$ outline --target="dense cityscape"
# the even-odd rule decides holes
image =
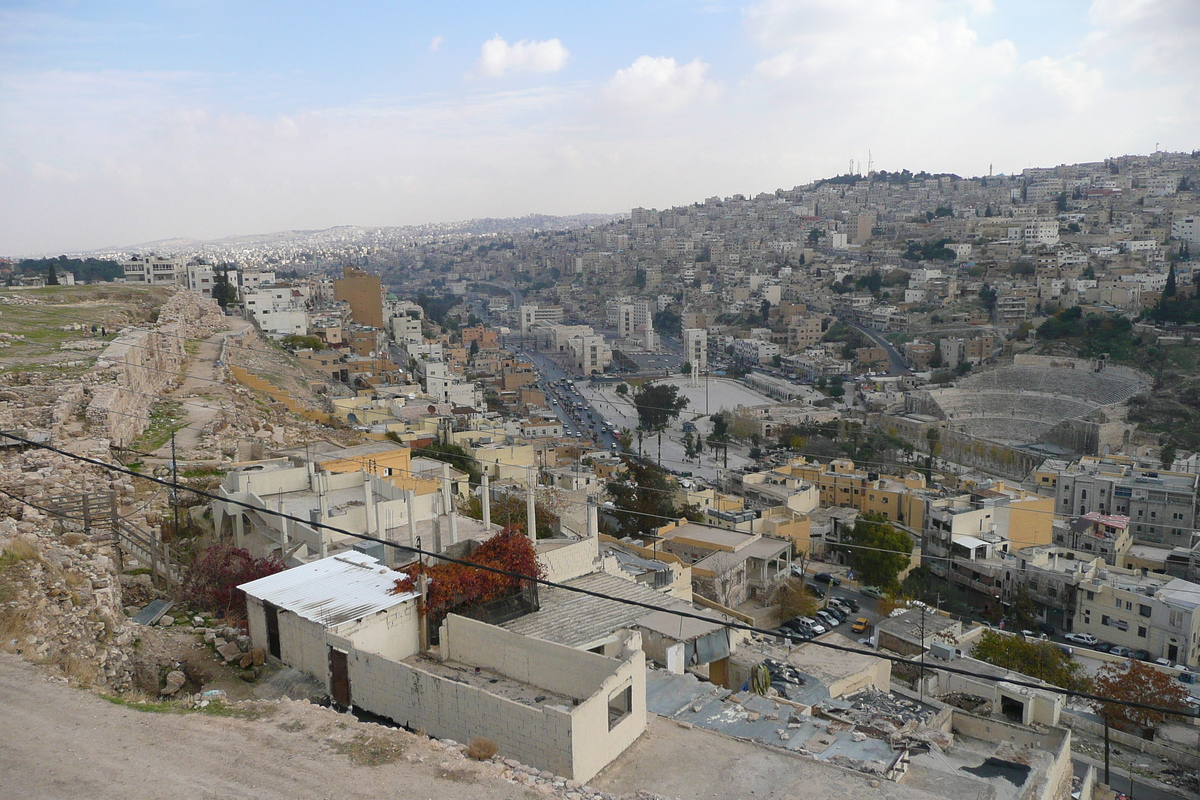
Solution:
[[[681,792],[680,783],[637,776],[626,763],[696,743],[639,745],[658,726],[736,736],[753,747],[807,758],[806,776],[840,792],[888,779],[932,797],[950,764],[985,757],[1024,796],[1107,791],[1097,736],[1156,732],[1156,766],[1138,765],[1140,792],[1196,791],[1188,748],[1200,660],[1200,545],[1196,533],[1200,429],[1191,398],[1196,323],[1191,248],[1200,245],[1200,154],[1160,153],[975,178],[920,172],[849,174],[751,198],[734,196],[613,218],[536,218],[413,228],[342,228],[4,261],[4,323],[7,564],[45,557],[81,569],[93,591],[79,613],[46,619],[17,600],[7,618],[11,651],[58,663],[73,683],[159,695],[182,708],[260,713],[277,675],[294,674],[287,692],[419,730],[456,757],[495,765],[499,780],[569,797]],[[54,641],[97,618],[114,629],[67,666]],[[8,568],[7,586],[33,588],[57,573]],[[127,650],[143,629],[162,637],[149,656]],[[202,655],[171,655],[171,636],[201,641]]]

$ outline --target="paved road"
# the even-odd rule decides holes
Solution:
[[[910,372],[904,359],[892,344],[879,331],[853,323],[849,323],[854,327],[886,350],[889,358],[889,370],[888,375],[892,376],[905,374]]]
[[[1194,796],[1181,790],[1170,791],[1148,783],[1140,777],[1133,780],[1132,793],[1128,772],[1122,768],[1118,768],[1110,762],[1110,787],[1117,792],[1123,793],[1132,800],[1194,800]],[[1089,765],[1096,768],[1096,781],[1101,784],[1104,780],[1103,761],[1072,754],[1073,769],[1075,777],[1083,779]]]

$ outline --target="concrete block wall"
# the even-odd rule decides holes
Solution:
[[[599,554],[598,539],[594,537],[586,537],[577,542],[540,553],[538,559],[545,571],[548,581],[563,582],[594,572],[599,563]]]
[[[488,737],[496,743],[500,755],[570,778],[580,779],[574,768],[572,719],[569,712],[546,707],[536,708],[517,703],[468,685],[436,676],[416,666],[399,662],[363,650],[351,649],[348,660],[353,705],[430,735],[465,742],[475,737]]]
[[[517,634],[486,623],[452,614],[443,623],[441,640],[444,659],[493,670],[518,681],[581,700],[590,697],[605,680],[617,672],[621,662],[601,655]]]
[[[402,604],[358,620],[352,620],[336,627],[336,634],[343,638],[355,648],[379,654],[395,660],[401,660],[419,652],[419,624],[417,610],[417,601],[415,598]]]

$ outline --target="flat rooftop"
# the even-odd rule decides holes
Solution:
[[[605,596],[582,594],[557,587],[539,588],[540,610],[503,624],[501,627],[516,633],[578,648],[603,640],[618,630],[630,628],[645,621],[646,627],[656,630],[663,625],[661,613],[615,601],[609,597],[628,599],[660,607],[714,617],[712,624],[687,620],[673,615],[676,639],[679,631],[709,633],[724,627],[714,613],[695,609],[690,604],[635,582],[603,573],[592,573],[569,581],[565,585],[589,590]]]

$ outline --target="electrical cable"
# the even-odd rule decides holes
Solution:
[[[425,557],[489,572],[518,580],[610,601],[655,612],[660,612],[708,623],[715,622],[712,617],[612,595],[488,565],[479,564],[414,546],[403,545],[366,534],[360,534],[340,528],[231,498],[224,498],[206,491],[152,476],[142,476],[125,469],[88,457],[70,453],[54,446],[10,435],[14,440],[110,471],[149,480],[171,489],[187,491],[204,498],[222,502],[299,523],[318,530],[325,530]],[[1179,716],[1200,718],[1200,711],[1194,712],[1133,701],[1122,700],[1025,680],[982,674],[947,665],[938,665],[937,669],[995,683],[1004,682],[1076,698],[1142,709]],[[778,633],[734,620],[722,623],[729,628],[778,638]],[[862,649],[812,639],[811,644],[836,651],[863,654]],[[912,665],[913,661],[875,651],[871,655],[891,662]]]

